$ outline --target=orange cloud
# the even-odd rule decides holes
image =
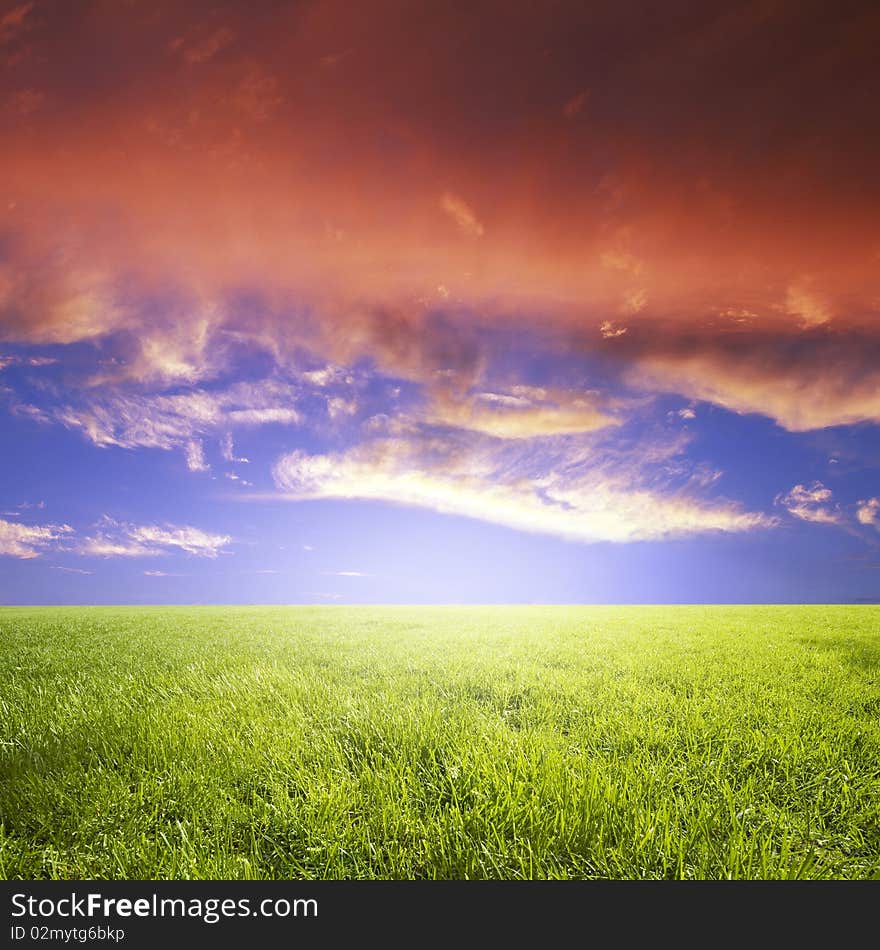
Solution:
[[[880,146],[868,133],[880,91],[870,38],[880,26],[876,4],[827,14],[821,27],[794,3],[738,8],[710,3],[659,22],[631,22],[612,4],[562,3],[551,18],[532,4],[481,1],[461,10],[384,0],[364,6],[331,0],[302,6],[162,3],[78,6],[77,12],[20,3],[0,19],[0,39],[11,48],[26,36],[31,53],[0,74],[0,101],[30,104],[25,110],[1,110],[0,340],[66,344],[126,334],[127,360],[101,376],[161,385],[194,384],[223,370],[224,334],[239,333],[283,362],[303,345],[344,366],[366,358],[385,371],[433,387],[436,372],[454,368],[464,390],[480,391],[482,373],[493,354],[481,330],[530,331],[564,352],[571,337],[590,355],[614,358],[634,384],[716,402],[738,412],[763,411],[793,430],[878,419],[876,378],[856,349],[838,347],[834,334],[859,333],[874,347],[880,313],[880,276],[876,260]],[[590,407],[504,411],[473,401],[458,418],[477,429],[566,431],[589,422]],[[707,337],[728,330],[718,313],[748,313],[760,332],[803,342],[795,364],[766,351],[683,345],[692,329]],[[96,49],[115,52],[95,66]]]
[[[464,234],[471,237],[481,237],[484,233],[484,228],[471,207],[462,199],[451,193],[447,192],[443,196],[441,204],[442,209],[453,219]]]
[[[668,333],[661,341],[647,339],[640,351],[630,350],[631,363],[625,374],[630,384],[647,390],[673,392],[690,398],[714,403],[738,413],[755,413],[770,417],[787,430],[798,432],[833,426],[880,421],[880,339],[872,331],[832,332],[817,330],[812,336],[757,333],[683,333],[677,338]]]

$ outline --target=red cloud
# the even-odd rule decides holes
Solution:
[[[3,72],[0,101],[38,103],[41,107],[2,111],[0,339],[68,343],[127,329],[144,350],[131,364],[142,378],[198,379],[218,329],[242,331],[280,355],[305,342],[340,363],[367,356],[399,374],[426,382],[450,368],[467,384],[480,374],[480,325],[567,335],[631,362],[631,379],[746,411],[766,411],[792,429],[877,418],[875,380],[858,348],[835,347],[835,335],[858,331],[873,353],[880,297],[880,180],[874,104],[880,99],[874,44],[880,13],[870,2],[807,18],[795,2],[766,7],[674,4],[634,19],[614,5],[562,4],[549,16],[535,4],[480,2],[466,7],[386,2],[359,5],[335,1],[304,6],[181,4],[78,5],[78,12],[18,6],[0,22],[4,41],[17,42],[25,30],[32,53]],[[721,313],[747,313],[775,343],[755,335],[753,352],[730,350]],[[260,292],[259,314],[216,309],[216,301],[242,289]],[[809,408],[796,406],[810,380],[819,388]]]

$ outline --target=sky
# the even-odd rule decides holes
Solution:
[[[880,69],[880,5],[869,2],[577,2],[370,0],[213,0],[0,0],[0,603],[859,603],[880,601]]]

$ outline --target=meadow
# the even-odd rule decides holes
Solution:
[[[0,609],[0,874],[3,878],[122,879],[461,879],[687,879],[880,878],[880,607],[534,607],[101,607]]]

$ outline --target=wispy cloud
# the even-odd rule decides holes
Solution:
[[[590,466],[590,451],[569,446],[543,453],[534,449],[513,455],[479,440],[454,444],[433,440],[426,432],[405,437],[378,440],[345,453],[315,456],[296,451],[280,458],[273,472],[279,491],[288,498],[302,500],[323,498],[377,500],[479,519],[526,531],[545,533],[580,541],[627,541],[657,539],[718,531],[736,532],[772,526],[776,520],[761,513],[746,511],[733,502],[702,500],[686,490],[666,490],[634,487],[633,473],[612,475],[609,464]]]
[[[189,470],[195,472],[206,472],[211,470],[205,458],[203,444],[197,440],[191,440],[186,443],[185,448],[186,465]]]
[[[208,471],[202,439],[225,429],[273,424],[295,425],[301,420],[300,413],[290,405],[298,399],[296,385],[271,378],[256,383],[237,383],[224,390],[196,389],[185,393],[142,395],[113,389],[98,395],[87,394],[83,405],[64,405],[40,411],[43,421],[57,421],[68,428],[79,431],[98,447],[181,449],[184,453],[187,466],[192,472]],[[223,435],[222,452],[232,460],[232,436],[228,431]]]
[[[51,565],[52,569],[58,570],[65,573],[84,575],[92,575],[96,572],[92,570],[56,565]]]
[[[264,407],[264,408],[230,409],[226,417],[231,425],[257,426],[275,423],[287,425],[294,425],[301,421],[301,416],[298,411],[290,407]]]
[[[222,436],[220,444],[221,454],[224,460],[229,462],[248,463],[250,459],[243,457],[236,457],[235,452],[233,437],[231,432],[227,432]]]
[[[464,398],[452,398],[443,394],[437,395],[425,413],[427,419],[432,422],[459,427],[504,439],[527,439],[536,437],[588,432],[617,424],[617,420],[607,411],[608,400],[594,392],[574,392],[519,385],[504,391],[478,391],[467,394]]]
[[[484,233],[484,227],[471,207],[459,196],[447,191],[442,197],[441,206],[443,211],[453,219],[463,233],[470,237],[481,237]]]
[[[190,526],[161,525],[138,525],[117,521],[105,516],[99,523],[97,532],[85,538],[78,548],[79,554],[106,557],[152,557],[179,551],[193,556],[215,558],[233,541],[230,536],[210,532]]]
[[[25,559],[35,558],[62,539],[74,531],[69,525],[27,525],[0,519],[0,554]]]
[[[23,356],[15,354],[0,354],[0,371],[10,366],[22,366],[34,368],[38,368],[58,364],[58,358],[41,356]]]
[[[602,267],[608,270],[615,271],[619,271],[636,276],[640,275],[644,268],[644,262],[628,251],[620,249],[603,251],[600,255],[600,262]]]
[[[809,329],[830,322],[831,316],[827,304],[812,290],[809,280],[802,280],[791,285],[787,291],[785,306],[786,312],[800,318],[801,327]]]

